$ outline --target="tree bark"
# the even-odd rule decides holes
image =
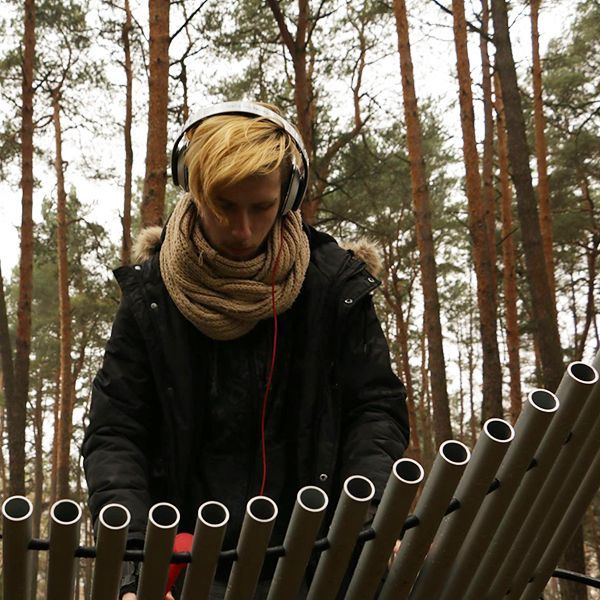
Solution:
[[[504,110],[499,82],[496,78],[496,99],[497,121],[498,153],[502,222],[503,284],[508,363],[510,382],[510,414],[513,425],[522,409],[522,398],[519,351],[520,347],[520,340],[517,304],[517,279],[513,223],[512,214],[512,191],[510,183],[509,165]]]
[[[542,88],[542,72],[539,47],[539,32],[538,25],[541,0],[531,0],[532,61],[533,104],[534,114],[535,142],[538,177],[538,196],[540,225],[545,261],[552,298],[552,305],[556,306],[556,296],[553,251],[553,238],[548,171],[547,166],[547,148],[545,134],[545,119],[543,107]]]
[[[489,29],[489,5],[488,0],[482,0],[482,34],[480,38],[480,50],[482,61],[482,82],[484,117],[484,134],[482,168],[482,194],[489,247],[488,251],[492,265],[493,288],[497,292],[496,259],[496,199],[494,185],[494,118],[492,92],[492,76],[488,45]]]
[[[32,532],[34,538],[40,538],[40,531],[42,507],[44,474],[43,447],[43,383],[40,377],[35,394],[34,423],[34,446],[35,450],[34,465],[34,490],[33,513],[33,523]],[[39,571],[39,552],[33,552],[31,570],[30,600],[36,600],[37,596],[38,575]]]
[[[500,79],[505,109],[508,147],[512,178],[515,187],[528,284],[531,298],[534,334],[537,338],[542,365],[543,379],[544,384],[551,392],[556,390],[564,372],[562,352],[556,317],[556,313],[546,269],[537,208],[529,165],[529,151],[520,94],[518,89],[516,71],[509,37],[507,8],[505,0],[492,0],[492,14],[494,25],[494,37],[496,48],[496,64]]]
[[[167,156],[166,152],[167,138],[168,104],[169,48],[169,0],[149,0],[150,41],[149,54],[149,98],[147,139],[144,183],[141,210],[141,226],[162,225],[164,212],[166,179]]]
[[[422,135],[415,89],[405,0],[394,0],[394,11],[397,29],[407,137],[407,144],[411,170],[411,181],[414,210],[425,308],[425,327],[428,344],[429,366],[434,419],[435,442],[438,446],[444,441],[452,437],[450,419],[440,314],[440,306],[437,285],[437,272],[431,222],[431,213],[422,146]]]
[[[477,148],[475,135],[473,102],[469,61],[467,49],[467,32],[463,0],[453,0],[454,33],[457,61],[457,71],[459,83],[459,99],[463,140],[463,151],[466,173],[466,189],[468,201],[469,225],[477,284],[477,296],[480,319],[480,331],[482,348],[483,378],[482,422],[492,417],[502,418],[502,378],[496,330],[497,326],[494,261],[490,253],[491,242],[489,238],[488,224],[482,196],[482,189]]]
[[[67,196],[65,188],[62,154],[62,131],[60,117],[60,91],[54,91],[52,95],[53,113],[53,120],[55,135],[55,168],[57,180],[57,249],[58,271],[59,315],[60,343],[60,381],[59,410],[59,436],[57,450],[57,495],[61,499],[70,497],[69,482],[70,460],[70,448],[72,429],[73,399],[72,388],[72,360],[71,356],[72,338],[71,311],[69,291],[68,240]]]
[[[126,105],[124,129],[125,161],[124,204],[122,223],[122,234],[121,263],[125,265],[131,263],[131,228],[132,178],[133,152],[131,132],[132,124],[132,92],[133,80],[130,41],[130,34],[132,30],[132,17],[129,0],[125,0],[125,21],[122,28],[122,41],[124,53],[124,65],[126,80]]]
[[[9,464],[10,480],[9,491],[10,495],[24,495],[26,407],[29,389],[29,372],[31,341],[31,316],[33,285],[33,219],[32,215],[33,197],[33,102],[34,95],[33,78],[35,51],[35,0],[25,0],[24,25],[24,49],[23,54],[21,146],[22,168],[21,186],[22,192],[22,211],[19,272],[19,290],[16,339],[16,350],[14,366],[15,391],[13,402],[7,404],[7,424],[9,443]]]

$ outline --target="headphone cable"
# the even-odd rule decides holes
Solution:
[[[265,429],[266,413],[267,401],[270,393],[274,371],[277,350],[278,330],[278,319],[276,310],[275,293],[275,278],[282,248],[282,234],[283,226],[281,226],[279,234],[279,247],[272,272],[271,285],[271,295],[273,314],[273,340],[271,360],[265,391],[263,398],[261,416],[261,447],[262,469],[262,480],[259,495],[264,495],[267,475],[267,467]]]

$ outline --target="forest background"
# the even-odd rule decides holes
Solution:
[[[596,201],[600,186],[600,3],[596,0],[467,1],[459,0],[254,0],[115,1],[5,0],[0,21],[0,236],[0,350],[1,354],[0,495],[26,494],[34,501],[34,536],[45,534],[47,508],[59,497],[86,502],[79,450],[93,381],[120,296],[110,269],[131,261],[132,239],[143,225],[162,224],[178,195],[167,178],[170,141],[195,107],[220,100],[246,98],[276,103],[297,123],[311,157],[311,183],[303,218],[348,243],[366,236],[381,248],[383,285],[375,298],[397,370],[407,386],[412,433],[408,454],[429,467],[440,443],[451,436],[473,446],[483,421],[493,416],[516,420],[524,395],[537,386],[555,390],[569,360],[592,360],[600,345],[596,305],[599,234]],[[566,557],[565,566],[597,575],[600,558],[600,502],[597,496]],[[552,581],[548,598],[587,598],[585,587]],[[89,598],[89,561],[81,561],[76,597]],[[46,567],[43,553],[35,564],[32,600],[43,588]],[[82,542],[92,545],[91,525],[85,519]]]

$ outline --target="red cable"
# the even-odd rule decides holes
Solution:
[[[276,257],[272,273],[271,292],[274,326],[273,335],[273,341],[271,363],[268,376],[262,405],[261,426],[261,441],[262,467],[263,475],[259,495],[263,496],[266,483],[267,471],[265,431],[265,424],[267,400],[270,392],[275,363],[277,346],[278,328],[278,321],[276,309],[275,294],[275,277],[282,248],[282,236],[283,224],[280,229],[279,242],[279,248]]]

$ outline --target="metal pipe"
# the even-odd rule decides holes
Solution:
[[[398,554],[393,562],[380,596],[380,600],[400,600],[407,597],[413,584],[439,524],[445,513],[452,496],[470,458],[470,451],[465,445],[457,441],[450,440],[442,443],[414,512],[419,521],[419,526],[407,531],[402,540]]]
[[[533,578],[521,596],[520,600],[534,600],[538,598],[550,577],[560,557],[569,543],[600,486],[600,452],[597,453],[582,483],[564,515],[560,523],[554,532],[551,540],[547,546],[535,570]]]
[[[182,593],[181,600],[202,600],[208,598],[222,545],[224,535],[230,515],[226,506],[219,502],[209,501],[202,504],[198,509],[191,554],[192,560],[186,571]]]
[[[415,496],[419,485],[424,478],[424,470],[418,462],[408,458],[402,458],[395,462],[373,521],[372,527],[375,532],[375,538],[366,543],[362,551],[348,590],[345,596],[346,600],[356,600],[375,597],[376,592],[387,566],[389,558]]]
[[[328,504],[328,498],[324,491],[315,486],[305,486],[298,493],[294,507],[283,544],[285,551],[285,555],[279,559],[268,594],[267,600],[285,600],[296,597],[301,586],[303,577],[320,527]]]
[[[137,600],[163,600],[168,577],[168,571],[176,533],[180,518],[179,510],[170,503],[162,502],[154,505],[149,509],[148,521],[144,546],[144,562],[142,563],[137,593]]]
[[[375,493],[374,484],[364,476],[354,476],[346,479],[327,536],[330,547],[321,554],[308,595],[306,600],[326,600],[335,598],[340,587],[349,562],[361,528],[364,523],[370,503]]]
[[[127,508],[119,504],[108,504],[101,509],[98,520],[99,524],[92,588],[92,600],[113,600],[118,596],[122,562],[127,540],[127,534],[131,516]]]
[[[493,493],[487,495],[478,511],[449,572],[440,600],[452,600],[463,597],[470,579],[475,572],[483,554],[487,552],[492,538],[504,513],[525,473],[540,442],[559,406],[559,402],[555,395],[543,389],[535,389],[530,392],[515,426],[515,437],[498,470],[497,478],[501,484]],[[494,552],[496,548],[490,548],[490,552]]]
[[[50,512],[50,539],[47,586],[47,600],[64,600],[73,596],[74,575],[77,562],[73,556],[78,546],[79,538],[79,525],[82,514],[82,510],[78,503],[71,500],[66,499],[55,502],[52,506]]]
[[[445,517],[442,521],[411,593],[411,600],[427,600],[438,597],[457,554],[496,474],[497,470],[515,435],[514,428],[504,420],[493,418],[485,422],[480,436],[473,450],[471,459],[456,489],[455,498],[460,504],[460,508]]]
[[[264,560],[267,547],[278,512],[278,508],[273,500],[265,496],[256,496],[249,500],[246,507],[246,513],[238,541],[237,549],[238,559],[233,565],[225,593],[224,600],[250,600],[254,595]]]
[[[521,563],[510,583],[511,597],[515,598],[526,586],[530,576],[557,528],[581,484],[594,459],[598,453],[600,436],[600,414],[598,403],[594,402],[595,416],[590,412],[593,427],[586,426],[586,438],[577,437],[575,431],[565,451],[574,443],[574,452],[570,453],[571,463],[569,470],[564,472],[560,484],[555,490],[554,497],[550,499],[544,510],[537,529],[532,537],[528,552],[524,552]]]
[[[14,600],[29,600],[30,564],[30,554],[27,548],[32,536],[32,521],[33,507],[30,501],[24,496],[12,496],[4,501],[1,509],[3,520],[3,548],[2,557],[3,575],[2,579],[3,593],[3,598]]]
[[[568,367],[556,392],[560,405],[539,446],[535,453],[536,467],[528,471],[515,492],[490,544],[491,552],[485,554],[477,570],[471,578],[467,592],[463,595],[464,600],[480,600],[490,588],[490,584],[507,554],[511,550],[517,534],[526,522],[531,508],[558,456],[577,416],[585,406],[593,386],[598,380],[598,374],[595,369],[582,362],[572,362]],[[526,530],[528,538],[521,536],[520,547],[521,551],[528,546],[537,528],[535,518]],[[520,553],[512,556],[522,558]]]

